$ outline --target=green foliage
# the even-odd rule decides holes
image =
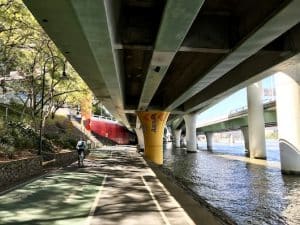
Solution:
[[[46,121],[45,134],[50,140],[45,139],[43,142],[43,151],[47,152],[56,150],[57,146],[61,148],[74,148],[76,141],[80,136],[80,131],[77,131],[64,119],[55,120],[52,125],[47,118],[54,117],[56,111],[65,104],[75,106],[85,101],[86,97],[91,95],[88,88],[75,71],[66,61],[64,57],[30,13],[21,0],[0,0],[0,77],[9,75],[10,71],[19,71],[23,78],[12,82],[5,81],[5,87],[19,99],[19,101],[10,103],[8,118],[5,118],[5,108],[8,106],[0,106],[0,119],[12,121],[5,123],[1,122],[0,127],[0,152],[5,154],[11,156],[18,151],[27,148],[36,153],[39,146],[39,136],[38,134],[41,120],[40,116],[42,111],[41,103],[42,95],[42,78],[45,77],[44,102],[44,106],[42,124]],[[60,77],[64,67],[69,79],[65,80]]]
[[[24,79],[13,81],[15,82],[6,82],[5,86],[14,91],[15,94],[23,104],[23,108],[29,107],[27,111],[31,118],[31,122],[34,123],[34,127],[37,131],[40,120],[39,116],[42,109],[41,105],[42,85],[42,77],[45,76],[44,102],[46,107],[44,107],[43,121],[51,115],[53,117],[56,111],[65,104],[78,105],[85,97],[90,92],[86,85],[70,65],[65,66],[66,62],[63,56],[36,21],[28,10],[24,5],[21,0],[0,0],[0,76],[9,74],[10,71],[18,71],[23,75]],[[63,68],[67,68],[68,80],[61,79]]]
[[[81,131],[76,129],[72,124],[69,119],[63,116],[56,116],[55,119],[48,119],[46,122],[45,129],[46,131],[45,136],[60,148],[67,149],[74,149],[78,140],[81,136],[82,135]]]
[[[12,146],[7,144],[1,143],[0,144],[0,153],[2,152],[6,158],[11,159],[13,158],[13,155],[15,151],[15,148]]]

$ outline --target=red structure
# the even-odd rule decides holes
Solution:
[[[117,143],[118,144],[132,144],[135,140],[135,135],[131,132],[128,129],[117,122],[99,117],[91,117],[90,119],[85,122],[85,127],[94,133],[100,136],[111,140]]]

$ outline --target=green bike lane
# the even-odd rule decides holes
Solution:
[[[97,195],[101,192],[101,189],[105,176],[98,171],[87,171],[75,169],[69,171],[65,170],[59,170],[45,175],[31,183],[0,196],[0,224],[11,225],[23,225],[27,224],[34,225],[46,225],[50,224],[61,225],[69,224],[76,225],[88,224],[90,211],[93,210],[93,205]]]

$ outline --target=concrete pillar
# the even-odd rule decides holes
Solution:
[[[138,148],[140,149],[144,149],[144,137],[142,128],[135,128],[136,134],[137,134],[138,144]]]
[[[142,126],[144,138],[145,145],[145,149],[144,154],[145,158],[159,165],[163,165],[163,139],[165,123],[166,123],[169,113],[170,112],[152,111],[144,111],[146,112],[138,111],[137,114]]]
[[[261,82],[257,82],[247,87],[247,91],[248,113],[248,123],[249,139],[249,143],[250,157],[260,159],[266,159],[265,135],[264,114],[263,104],[262,97],[263,91]]]
[[[181,135],[181,141],[183,146],[186,147],[187,146],[187,142],[186,135]]]
[[[180,148],[180,144],[181,134],[182,130],[180,129],[176,129],[175,131],[174,129],[175,140],[175,144],[176,148]]]
[[[197,146],[196,129],[196,121],[197,117],[196,114],[187,114],[183,116],[183,117],[185,121],[186,129],[187,147],[187,152],[197,152]]]
[[[279,140],[280,153],[281,161],[281,167],[282,173],[291,174],[300,174],[300,89],[299,85],[300,71],[300,65],[291,67],[290,71],[287,71],[288,75],[283,73],[279,73],[275,75],[276,89],[276,97],[277,117]]]
[[[249,151],[249,136],[248,127],[241,127],[242,135],[243,133],[244,141],[245,153],[248,158],[250,156]]]
[[[208,151],[212,151],[212,142],[213,144],[212,140],[213,134],[212,132],[206,132],[205,135],[206,136],[207,148]]]

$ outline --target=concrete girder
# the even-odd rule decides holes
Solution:
[[[180,116],[176,118],[171,124],[172,129],[176,129],[174,130],[178,129],[181,129],[182,124],[184,124],[183,118],[184,117]]]
[[[76,29],[81,26],[78,21],[71,19],[75,17],[75,12],[68,1],[53,0],[53,1],[24,0],[25,3],[37,20],[64,55],[76,71],[80,74],[83,79],[92,90],[97,89],[97,95],[102,96],[107,96],[108,92],[99,70],[96,62],[92,55],[84,34],[81,29]],[[96,73],[99,76],[95,76]],[[84,67],[80,65],[85,65]]]
[[[252,33],[230,53],[222,59],[219,63],[209,70],[201,79],[196,82],[186,90],[176,99],[167,106],[165,110],[169,111],[173,110],[198,93],[204,89],[212,83],[223,76],[238,65],[253,55],[265,46],[295,25],[300,22],[299,6],[300,8],[300,1],[294,1],[296,0],[290,2],[286,5],[267,21],[259,28]]]
[[[105,83],[115,108],[110,110],[116,111],[116,112],[123,123],[128,127],[129,125],[128,121],[124,113],[124,103],[123,88],[121,80],[119,58],[116,51],[112,47],[116,39],[115,34],[115,30],[116,24],[114,19],[119,17],[113,14],[119,10],[114,10],[118,7],[116,1],[104,1],[99,4],[101,2],[93,0],[95,1],[71,1],[78,19],[84,32],[89,45]]]
[[[285,69],[286,65],[290,65],[298,59],[297,55],[300,51],[300,44],[295,40],[299,40],[300,36],[300,24],[289,30],[288,34],[280,38],[284,43],[284,48],[271,50],[262,49],[257,53],[249,58],[219,79],[209,86],[195,95],[183,104],[183,110],[186,112],[192,112],[198,110],[203,111],[220,101],[225,97],[236,91],[262,79],[281,69]],[[294,43],[291,45],[286,43]]]
[[[109,110],[119,119],[128,127],[128,123],[126,117],[123,111],[123,89],[120,77],[117,56],[112,48],[114,37],[114,26],[112,13],[116,11],[111,9],[116,1],[99,1],[95,0],[87,1],[71,1],[53,0],[49,1],[27,0],[23,1],[50,37],[87,84],[95,94],[97,96],[109,96],[114,106]]]
[[[251,60],[237,68],[232,71],[228,75],[232,79],[228,79],[227,75],[223,77],[219,80],[210,86],[211,93],[207,93],[205,89],[185,103],[185,111],[190,112],[197,110],[198,113],[202,112],[221,101],[227,96],[249,85],[275,73],[284,70],[290,66],[294,64],[300,60],[300,53],[297,54],[291,53],[294,56],[286,55],[281,55],[276,53],[277,57],[272,57],[271,54],[262,54],[255,60]],[[288,58],[284,60],[285,56]],[[259,64],[256,62],[260,62]]]
[[[138,110],[146,110],[152,99],[158,87],[169,67],[174,57],[185,37],[204,2],[204,0],[193,0],[185,2],[178,0],[174,0],[172,1],[168,1],[166,6],[159,31],[157,37],[154,50],[142,91],[138,106]]]

